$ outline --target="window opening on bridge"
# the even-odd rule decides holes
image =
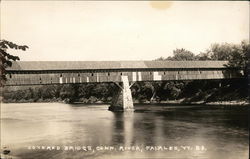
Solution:
[[[152,72],[150,72],[150,75],[152,75]]]
[[[164,76],[166,74],[164,71]]]
[[[120,75],[123,75],[123,73],[120,73]]]
[[[110,73],[108,73],[108,76],[110,76]]]
[[[78,77],[80,77],[80,74],[78,74]]]
[[[10,73],[9,77],[12,78],[12,75]]]
[[[94,73],[92,73],[91,76],[94,76]]]
[[[60,77],[62,77],[62,74],[60,74]]]

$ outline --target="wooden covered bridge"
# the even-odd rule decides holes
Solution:
[[[229,68],[226,67],[227,61],[23,61],[21,62],[13,62],[13,66],[7,69],[7,80],[6,85],[10,86],[31,85],[56,84],[82,83],[95,82],[115,82],[122,89],[117,97],[114,97],[111,109],[116,108],[120,110],[129,109],[133,109],[133,106],[130,88],[130,83],[138,81],[158,81],[181,80],[199,80],[222,79],[241,78],[240,70]],[[118,84],[122,82],[122,86]]]

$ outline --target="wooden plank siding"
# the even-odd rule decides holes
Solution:
[[[41,84],[53,84],[76,83],[99,82],[121,82],[121,76],[128,76],[128,81],[134,81],[175,80],[189,80],[212,79],[235,78],[241,77],[237,72],[238,68],[230,69],[226,67],[227,61],[21,61],[17,62],[13,62],[12,67],[7,68],[7,81],[6,85],[18,85]]]
[[[219,69],[218,70],[212,69],[208,69],[204,70],[200,69],[194,70],[195,69],[187,70],[166,70],[162,71],[150,70],[144,71],[146,70],[138,70],[122,71],[110,70],[97,72],[93,71],[85,72],[49,72],[51,71],[43,72],[30,72],[26,71],[15,73],[13,72],[7,75],[7,80],[6,85],[22,85],[45,84],[59,84],[72,83],[105,82],[121,82],[121,76],[128,76],[129,81],[151,81],[160,80],[164,81],[175,80],[192,80],[213,79],[236,78],[240,77],[235,70],[231,70]]]

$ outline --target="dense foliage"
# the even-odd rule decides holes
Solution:
[[[236,79],[238,80],[208,81],[187,81],[179,82],[181,81],[159,82],[138,82],[134,84],[131,88],[134,102],[147,102],[152,101],[156,102],[165,101],[173,101],[178,100],[183,103],[200,102],[226,101],[237,100],[247,100],[247,79]],[[104,83],[100,84],[75,84],[53,85],[27,86],[5,87],[5,90],[3,94],[4,102],[52,102],[63,101],[69,103],[73,102],[92,103],[110,103],[112,99],[113,93],[117,86],[111,83]]]
[[[197,55],[196,55],[190,51],[187,50],[182,48],[180,49],[175,49],[173,52],[173,56],[170,56],[166,58],[162,57],[161,57],[155,60],[175,60],[179,61],[194,60],[202,60],[200,61],[207,60],[224,60],[229,61],[228,66],[229,67],[237,67],[246,68],[248,63],[249,63],[250,53],[250,45],[248,41],[244,40],[239,44],[234,44],[224,43],[220,44],[216,43],[212,44],[209,49],[208,48],[205,52],[201,52]]]
[[[103,83],[101,84],[75,84],[53,85],[41,85],[35,86],[29,87],[31,86],[26,86],[6,87],[3,95],[6,102],[41,102],[45,101],[48,102],[53,101],[51,102],[58,101],[64,101],[68,103],[73,102],[93,103],[99,101],[106,102],[110,102],[112,98],[113,89],[115,88],[114,84],[108,83]]]
[[[15,56],[8,53],[7,50],[10,49],[22,50],[24,51],[29,47],[25,45],[18,45],[12,42],[5,40],[0,40],[0,87],[2,87],[3,86],[5,81],[6,81],[5,71],[7,67],[11,67],[12,65],[12,61],[20,60],[18,56]]]

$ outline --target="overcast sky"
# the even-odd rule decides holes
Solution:
[[[87,60],[152,60],[161,56],[166,57],[172,55],[173,50],[177,48],[184,48],[197,54],[207,49],[213,43],[239,43],[244,39],[249,39],[249,2],[245,1],[241,2],[219,1],[202,2],[188,1],[183,2],[179,1],[170,2],[130,1],[58,1],[1,1],[1,39],[3,39],[30,46],[29,50],[25,52],[12,52],[20,57],[24,61],[55,61],[76,60],[80,61]]]

